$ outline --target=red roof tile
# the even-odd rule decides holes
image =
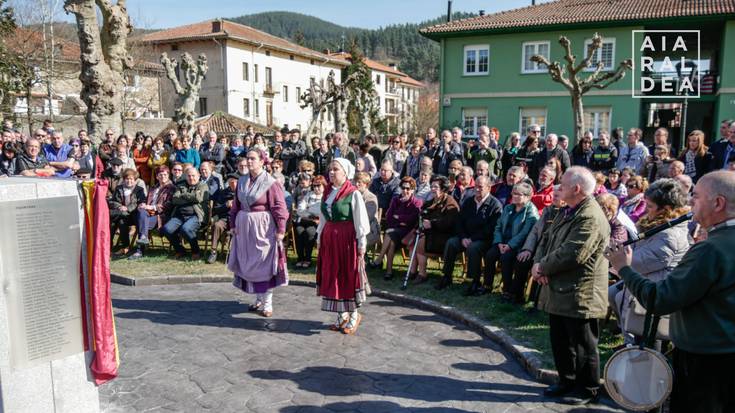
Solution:
[[[262,44],[273,49],[292,53],[311,58],[327,60],[332,63],[345,66],[350,64],[342,59],[332,58],[327,55],[299,45],[248,26],[224,20],[213,19],[197,23],[172,28],[152,33],[141,37],[140,42],[152,44],[180,42],[184,41],[227,38],[256,45]]]
[[[412,78],[406,74],[400,71],[395,67],[389,66],[365,57],[363,62],[371,69],[380,71],[396,75],[399,79],[399,82],[418,87],[422,87],[425,85],[419,81]],[[344,52],[335,52],[329,54],[329,56],[336,57],[346,60],[352,59],[350,53]]]
[[[458,33],[472,31],[494,30],[512,28],[537,27],[581,23],[590,23],[624,21],[642,21],[677,17],[731,15],[735,15],[735,0],[558,0],[550,2],[487,15],[468,18],[423,28],[419,31],[428,37],[436,37],[440,34]]]
[[[41,32],[19,27],[4,40],[9,50],[33,61],[44,59],[44,44],[43,35]],[[80,63],[80,58],[81,52],[78,43],[66,40],[57,36],[54,40],[55,47],[59,52],[56,58],[60,61],[74,63]],[[163,72],[163,66],[159,63],[140,60],[135,62],[135,69],[156,71]]]

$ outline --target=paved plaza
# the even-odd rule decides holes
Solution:
[[[573,408],[551,402],[542,396],[544,385],[533,381],[518,364],[490,341],[463,326],[435,314],[373,297],[363,309],[364,319],[356,336],[348,336],[326,330],[333,315],[319,311],[320,303],[313,288],[298,286],[279,288],[275,295],[274,317],[268,320],[247,311],[247,297],[226,283],[134,287],[112,286],[121,361],[119,377],[100,388],[102,408],[105,412],[196,412],[361,412],[370,413],[393,412],[547,412],[551,411],[596,412],[618,411],[607,403],[589,408]]]

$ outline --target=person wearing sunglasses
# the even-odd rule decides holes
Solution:
[[[649,184],[647,180],[640,176],[637,175],[630,178],[626,185],[628,195],[621,208],[624,213],[634,222],[637,222],[645,213],[646,209],[646,205],[644,197],[644,193],[648,188]]]
[[[417,225],[422,204],[421,200],[417,199],[414,195],[416,184],[414,179],[410,177],[403,177],[400,182],[400,196],[395,197],[391,200],[390,205],[386,213],[386,228],[384,240],[380,253],[376,256],[370,266],[374,268],[378,268],[382,266],[382,261],[385,256],[386,260],[386,269],[384,275],[384,280],[389,280],[393,278],[393,260],[396,248],[407,244],[416,236],[412,232]]]

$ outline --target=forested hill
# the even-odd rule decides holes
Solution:
[[[291,12],[267,12],[226,19],[232,21],[247,25],[319,51],[327,49],[337,51],[344,47],[347,51],[352,41],[356,41],[363,53],[371,59],[383,62],[396,62],[400,70],[419,80],[430,82],[438,80],[439,58],[439,44],[419,35],[419,28],[446,21],[446,15],[425,22],[391,25],[374,30],[341,26],[315,17]],[[470,13],[454,13],[452,18],[456,19],[474,16]]]

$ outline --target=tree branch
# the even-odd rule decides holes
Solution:
[[[175,69],[177,65],[177,61],[174,59],[168,59],[167,53],[163,52],[161,56],[160,61],[164,67],[166,71],[166,75],[168,79],[172,81],[176,94],[183,94],[184,90],[178,80],[176,76]]]
[[[593,83],[585,84],[582,90],[584,94],[592,88],[599,89],[605,89],[611,84],[619,80],[625,76],[626,70],[630,70],[632,67],[632,63],[631,59],[626,59],[620,63],[615,72],[607,72],[602,76],[596,79]]]
[[[587,56],[580,63],[575,69],[575,74],[589,67],[593,58],[597,51],[602,45],[602,37],[598,33],[594,33],[591,43],[587,47]]]
[[[543,56],[539,55],[534,55],[529,59],[537,64],[546,66],[551,77],[555,81],[561,84],[566,88],[571,91],[573,90],[573,85],[568,79],[563,76],[563,69],[559,62],[555,62],[551,63]]]

